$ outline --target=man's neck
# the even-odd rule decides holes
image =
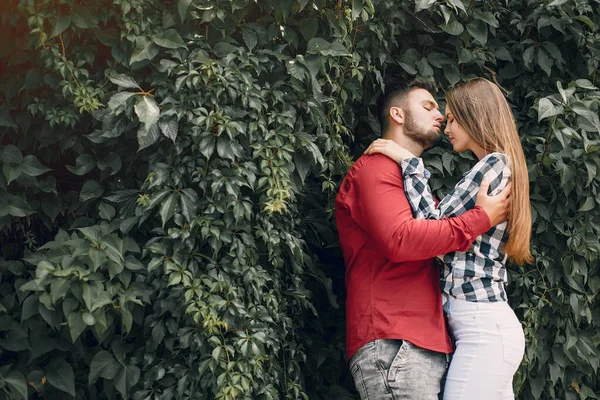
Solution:
[[[384,140],[385,139],[391,140],[395,142],[399,145],[406,149],[416,156],[420,157],[425,149],[419,144],[415,142],[409,138],[405,136],[400,132],[396,131],[396,132],[387,131],[383,136]]]

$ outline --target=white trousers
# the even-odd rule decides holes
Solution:
[[[523,329],[514,312],[506,302],[471,302],[451,297],[446,305],[450,329],[456,341],[456,349],[449,368],[444,391],[443,400],[514,400],[512,379],[523,357],[525,345]]]

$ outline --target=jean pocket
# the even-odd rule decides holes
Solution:
[[[523,358],[525,343],[523,330],[520,325],[498,323],[497,325],[501,339],[502,344],[504,361],[515,367],[519,366]]]
[[[361,400],[367,400],[369,399],[368,395],[367,386],[362,370],[360,366],[360,363],[356,363],[351,369],[350,371]]]
[[[402,340],[390,339],[378,339],[374,340],[376,352],[376,364],[380,370],[388,370],[394,361],[402,346],[404,342]]]
[[[408,357],[409,350],[411,345],[407,340],[403,341],[394,358],[389,368],[387,375],[387,382],[396,382],[397,378],[399,372],[405,365],[407,361]]]

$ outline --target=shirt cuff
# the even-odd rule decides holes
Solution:
[[[425,178],[425,179],[429,179],[431,175],[429,171],[424,167],[423,159],[418,157],[411,157],[413,158],[408,158],[401,161],[400,164],[404,176],[421,176]]]

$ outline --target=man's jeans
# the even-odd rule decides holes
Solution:
[[[357,389],[362,400],[399,400],[403,399],[418,400],[438,400],[438,395],[441,390],[442,379],[446,371],[447,363],[446,354],[420,348],[407,341],[386,339],[377,339],[366,344],[357,351],[349,361],[349,366]]]

